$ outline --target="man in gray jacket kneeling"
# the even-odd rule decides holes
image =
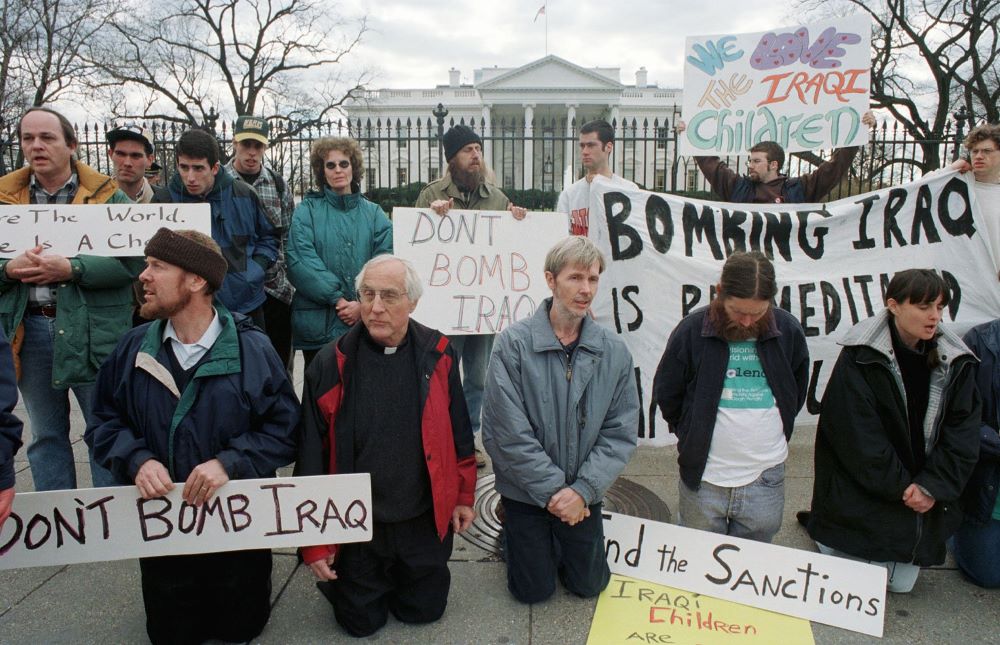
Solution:
[[[598,249],[585,237],[573,236],[558,243],[546,254],[545,277],[553,296],[545,300],[531,318],[518,322],[497,336],[485,387],[482,423],[483,443],[493,462],[496,489],[501,495],[505,513],[505,547],[509,589],[516,599],[527,604],[543,601],[554,593],[556,574],[568,590],[582,597],[595,597],[607,586],[610,575],[604,552],[601,499],[627,463],[637,444],[639,401],[632,358],[623,341],[587,316],[606,262]]]

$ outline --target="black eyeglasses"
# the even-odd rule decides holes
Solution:
[[[348,160],[340,160],[339,162],[331,161],[325,162],[325,168],[329,170],[333,170],[339,166],[341,169],[345,169],[351,167],[351,162]]]

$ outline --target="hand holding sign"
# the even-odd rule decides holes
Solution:
[[[154,459],[150,459],[143,463],[136,474],[135,483],[143,499],[152,499],[163,496],[170,492],[174,487],[169,473],[162,463]]]
[[[182,494],[183,499],[191,505],[198,507],[211,498],[215,491],[229,481],[229,477],[222,463],[217,459],[211,459],[195,467],[186,481]]]

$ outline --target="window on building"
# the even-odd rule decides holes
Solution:
[[[659,191],[665,191],[666,187],[666,169],[656,169],[654,177],[654,190]]]
[[[377,186],[377,170],[374,168],[367,168],[366,171],[367,178],[366,181],[366,187],[368,191],[375,189]]]
[[[697,168],[688,168],[686,175],[685,190],[689,192],[698,190],[698,172]]]
[[[658,127],[656,130],[656,145],[657,149],[667,149],[667,142],[670,137],[669,128],[667,127]]]
[[[428,174],[429,178],[428,181],[431,182],[435,181],[440,178],[440,174],[437,167],[431,167]]]
[[[397,146],[400,148],[407,148],[409,139],[409,128],[405,127],[400,127],[397,131]]]
[[[408,169],[400,167],[401,168],[397,168],[397,186],[402,186],[408,184]]]

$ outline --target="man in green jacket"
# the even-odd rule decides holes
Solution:
[[[33,439],[27,451],[36,491],[76,488],[76,474],[70,434],[70,412],[68,390],[73,390],[86,421],[90,416],[93,387],[98,367],[131,325],[133,298],[131,286],[141,267],[142,258],[117,258],[82,255],[67,257],[47,252],[41,245],[13,257],[0,259],[0,324],[13,341],[20,388],[28,414]],[[17,126],[21,148],[29,165],[0,178],[0,204],[90,204],[130,202],[114,181],[73,158],[78,144],[73,126],[61,114],[46,108],[30,107]],[[94,486],[114,485],[110,472],[90,461]]]
[[[484,211],[509,210],[516,219],[523,220],[526,215],[526,208],[514,206],[503,192],[488,179],[483,155],[481,138],[469,126],[457,125],[448,130],[442,139],[449,170],[444,177],[428,184],[419,194],[415,208],[430,208],[443,217],[450,208],[469,209]],[[463,387],[474,435],[480,432],[483,391],[489,359],[493,344],[493,332],[484,334],[452,335],[450,340],[460,360],[463,376]],[[484,467],[486,462],[481,449],[476,447],[477,467]]]

